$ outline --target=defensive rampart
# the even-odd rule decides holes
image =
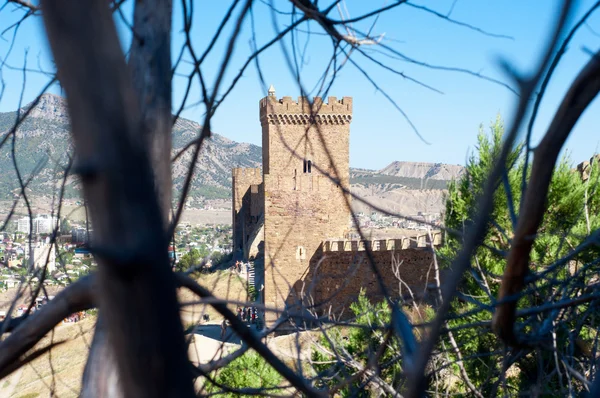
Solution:
[[[421,299],[429,287],[434,281],[435,272],[433,248],[441,244],[442,233],[436,232],[431,235],[425,234],[410,238],[375,240],[329,240],[324,242],[310,261],[310,268],[303,279],[294,285],[294,290],[289,298],[289,303],[298,302],[298,297],[302,297],[303,304],[315,307],[320,314],[329,313],[343,317],[350,316],[349,307],[357,299],[362,288],[370,300],[376,302],[385,299],[375,268],[379,274],[386,290],[393,298],[414,296]],[[370,253],[370,260],[367,254],[367,248]]]

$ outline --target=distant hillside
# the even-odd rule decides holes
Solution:
[[[357,184],[362,185],[385,185],[391,187],[414,190],[425,189],[446,189],[448,180],[434,179],[408,177],[384,174],[380,171],[376,171],[361,169],[351,169],[350,181],[353,185]]]
[[[464,167],[437,163],[407,162],[397,161],[380,170],[350,169],[351,190],[357,196],[365,200],[389,211],[406,215],[415,214],[419,212],[434,213],[440,213],[444,207],[444,196],[447,185],[450,180],[459,178],[464,172]],[[370,213],[371,209],[359,200],[353,200],[353,208],[357,211]]]
[[[387,175],[400,177],[421,179],[442,180],[448,181],[460,177],[464,172],[464,166],[436,163],[410,162],[396,161],[382,169],[378,173]]]
[[[392,162],[390,165],[380,170],[379,173],[400,177],[439,180],[443,180],[448,181],[461,176],[465,169],[463,166],[439,163],[407,162]]]
[[[38,164],[42,166],[38,174],[28,187],[34,196],[47,196],[49,199],[60,183],[63,169],[72,150],[69,134],[69,123],[65,100],[57,95],[45,94],[30,115],[18,129],[15,142],[16,161],[23,178],[26,179]],[[191,193],[193,197],[210,199],[230,197],[231,167],[261,167],[261,148],[254,145],[234,142],[214,132],[201,152],[196,168],[197,172],[193,181]],[[17,176],[14,170],[11,152],[12,140],[9,140],[0,151],[0,199],[12,198],[19,188]],[[183,146],[197,136],[201,126],[197,123],[186,119],[179,119],[173,130],[173,154],[177,153]],[[193,152],[189,151],[173,165],[174,190],[180,190]],[[16,116],[15,112],[0,113],[0,136],[4,135],[13,126]],[[75,197],[78,193],[78,185],[75,178],[70,178],[66,191],[66,197]]]

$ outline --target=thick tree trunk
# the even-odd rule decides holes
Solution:
[[[172,124],[171,111],[172,93],[170,51],[170,41],[172,4],[171,0],[148,0],[136,2],[134,17],[132,42],[129,55],[129,63],[134,89],[136,91],[143,120],[140,139],[146,143],[153,170],[156,194],[159,200],[164,226],[168,225],[171,206],[172,189],[171,168],[171,128]],[[116,372],[115,357],[111,353],[104,322],[100,322],[101,314],[94,333],[101,338],[94,338],[86,366],[82,383],[82,396],[89,398],[115,397],[122,396],[118,383],[118,376]]]
[[[101,315],[97,319],[94,335],[85,368],[81,386],[80,398],[123,398],[124,396],[120,384],[116,364],[116,359],[112,353],[107,337],[107,331]]]
[[[76,152],[82,163],[78,167],[95,232],[93,246],[98,262],[99,308],[101,312],[101,331],[96,342],[108,341],[109,351],[103,351],[105,344],[96,343],[91,359],[114,358],[122,397],[184,397],[193,395],[192,381],[177,301],[174,276],[170,269],[167,252],[168,240],[164,216],[164,197],[162,209],[157,198],[147,140],[139,138],[145,133],[144,117],[121,52],[115,28],[106,2],[101,0],[82,2],[42,0],[43,15],[61,83],[66,93]],[[110,377],[110,369],[101,365],[99,369]],[[96,366],[89,362],[87,376]],[[105,385],[104,396],[110,395]],[[114,379],[107,376],[105,383]]]
[[[172,85],[170,33],[171,32],[172,4],[171,0],[146,0],[136,2],[133,27],[134,33],[130,50],[129,66],[131,70],[134,89],[137,93],[143,120],[143,127],[142,132],[150,154],[155,180],[155,187],[165,223],[167,226],[171,209],[172,187],[171,169],[172,123],[171,105],[172,101]]]

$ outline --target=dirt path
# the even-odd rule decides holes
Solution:
[[[2,381],[0,387],[0,397],[12,397],[15,389],[19,382],[21,375],[23,371],[23,367],[20,367],[7,378]]]

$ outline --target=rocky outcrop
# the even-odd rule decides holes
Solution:
[[[585,161],[577,165],[577,170],[580,174],[581,177],[583,181],[587,181],[590,177],[591,169],[592,164],[597,164],[598,161],[600,161],[600,154],[597,154],[592,157],[591,157],[589,161]]]
[[[380,174],[402,177],[426,179],[445,180],[450,180],[459,178],[464,172],[464,167],[459,165],[452,165],[440,163],[410,162],[396,161],[379,171]]]

